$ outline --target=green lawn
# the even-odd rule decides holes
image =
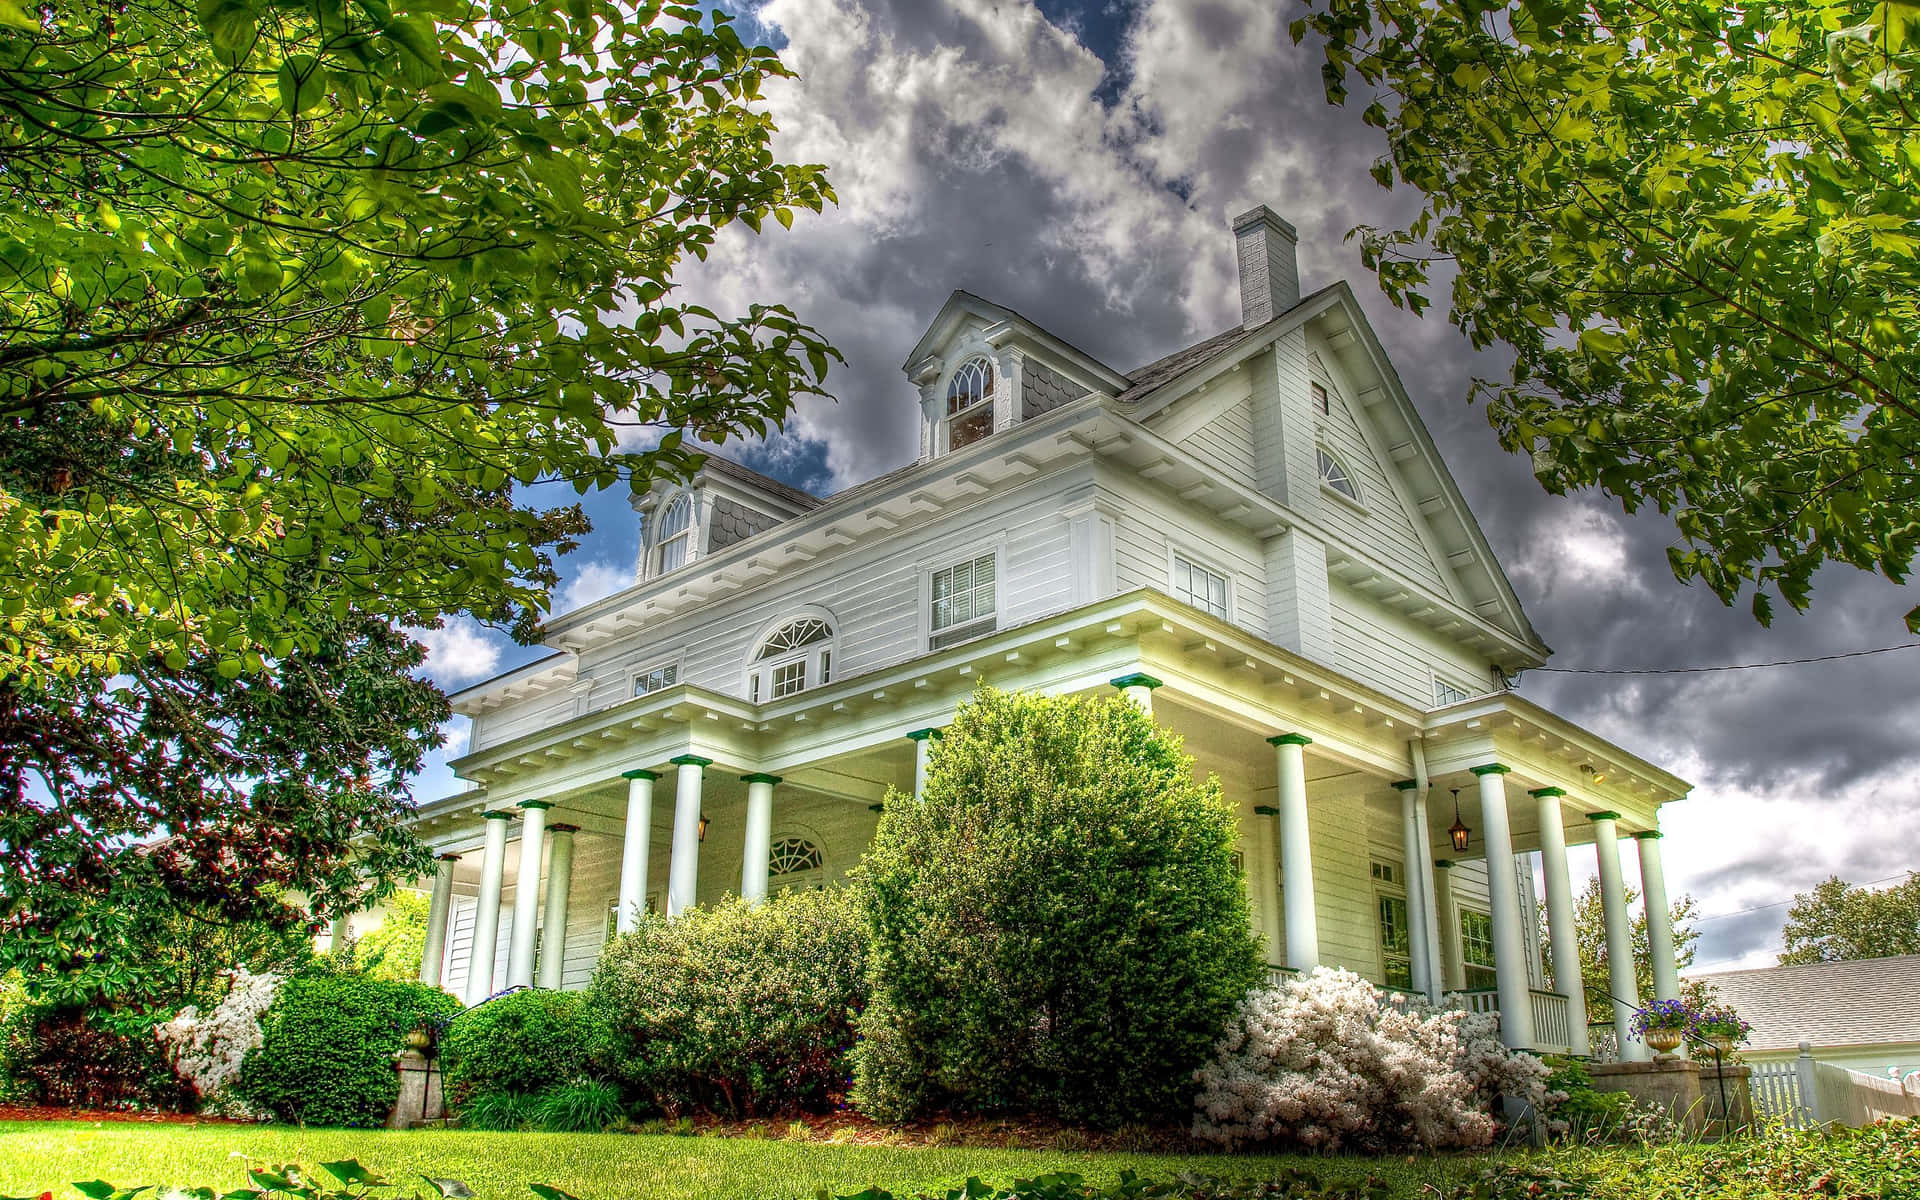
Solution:
[[[821,1185],[846,1194],[874,1184],[899,1192],[944,1188],[974,1175],[995,1183],[1065,1169],[1097,1182],[1115,1180],[1124,1169],[1160,1178],[1183,1171],[1259,1177],[1293,1166],[1309,1169],[1328,1181],[1359,1181],[1374,1172],[1390,1179],[1397,1195],[1413,1200],[1424,1183],[1442,1184],[1473,1175],[1484,1163],[1473,1157],[1389,1159],[1161,1155],[946,1148],[864,1147],[707,1137],[305,1130],[282,1127],[62,1123],[0,1123],[0,1195],[19,1196],[51,1191],[57,1200],[75,1200],[72,1181],[101,1179],[116,1185],[244,1185],[244,1159],[309,1163],[352,1158],[393,1180],[416,1179],[422,1173],[462,1179],[484,1200],[529,1198],[528,1183],[550,1183],[588,1200],[747,1200],[805,1198]]]

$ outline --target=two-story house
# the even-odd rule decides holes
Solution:
[[[1277,972],[1339,964],[1387,985],[1497,1011],[1511,1045],[1586,1052],[1588,1019],[1577,989],[1544,978],[1532,853],[1539,853],[1553,962],[1574,962],[1568,845],[1597,851],[1614,945],[1628,937],[1618,839],[1637,837],[1660,995],[1677,994],[1658,848],[1658,807],[1685,794],[1686,782],[1507,690],[1506,680],[1548,656],[1348,286],[1299,294],[1293,229],[1264,207],[1235,221],[1243,322],[1147,366],[1122,372],[987,299],[955,291],[906,357],[902,403],[918,406],[921,445],[912,464],[822,499],[713,456],[688,484],[659,484],[635,502],[643,532],[636,584],[548,622],[549,656],[457,694],[472,736],[455,769],[474,789],[421,807],[414,829],[441,853],[424,974],[475,1002],[505,987],[582,987],[607,939],[647,908],[672,914],[725,894],[834,883],[861,858],[886,797],[915,794],[944,725],[977,684],[1060,693],[1123,692],[1174,731],[1239,806],[1242,861],[1258,927]],[[1633,998],[1632,954],[1616,951],[1618,995]]]

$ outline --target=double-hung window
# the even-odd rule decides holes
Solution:
[[[632,695],[638,696],[676,685],[677,679],[677,664],[668,663],[656,666],[637,673],[634,678]]]
[[[930,579],[930,648],[937,650],[993,631],[996,625],[996,567],[994,553],[990,553],[934,571]]]
[[[1230,585],[1226,577],[1176,554],[1173,559],[1173,597],[1222,619],[1228,619]]]
[[[664,574],[685,565],[688,559],[691,538],[692,508],[692,497],[683,493],[668,504],[661,518],[656,536],[655,562],[657,574]]]
[[[1471,990],[1492,988],[1496,985],[1495,956],[1490,914],[1462,908],[1459,915],[1462,960],[1466,986]]]

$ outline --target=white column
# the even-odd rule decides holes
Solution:
[[[1443,991],[1459,991],[1465,986],[1464,966],[1459,939],[1459,924],[1451,893],[1452,862],[1448,860],[1433,859],[1436,902],[1436,922],[1439,927],[1439,955]]]
[[[351,939],[351,911],[337,914],[329,925],[329,953],[338,954],[345,949]]]
[[[1527,946],[1503,779],[1509,768],[1495,762],[1471,769],[1478,779],[1485,839],[1497,992],[1500,1006],[1502,1041],[1511,1048],[1532,1049],[1534,1043]]]
[[[1404,886],[1406,891],[1413,991],[1431,995],[1432,989],[1432,972],[1427,925],[1427,913],[1423,902],[1423,869],[1428,855],[1419,839],[1417,811],[1425,799],[1418,795],[1416,780],[1404,780],[1392,784],[1399,793],[1401,812]]]
[[[628,800],[624,830],[622,863],[616,914],[616,933],[630,933],[636,926],[638,914],[644,907],[650,866],[649,861],[653,784],[659,776],[648,770],[633,770],[622,773],[628,781]]]
[[[1568,866],[1562,807],[1563,790],[1549,786],[1531,792],[1536,801],[1552,960],[1554,965],[1554,989],[1567,997],[1570,1028],[1570,1053],[1583,1057],[1589,1054],[1585,992],[1574,919],[1573,897]]]
[[[1260,875],[1265,885],[1264,907],[1266,911],[1263,933],[1266,941],[1266,962],[1272,966],[1285,963],[1282,896],[1279,863],[1278,807],[1268,805],[1256,805],[1253,810],[1256,816],[1274,819],[1259,823],[1260,854],[1267,867]]]
[[[1428,994],[1430,1002],[1437,1005],[1448,986],[1443,949],[1443,910],[1439,904],[1438,870],[1432,854],[1428,800],[1430,789],[1416,796],[1415,817],[1417,840],[1421,851],[1420,902],[1423,906],[1427,945],[1427,956],[1432,978]]]
[[[512,812],[496,810],[484,813],[484,835],[482,865],[473,938],[465,987],[464,1003],[472,1008],[492,994],[497,955],[497,941],[509,822],[513,816]]]
[[[459,859],[459,855],[444,854],[436,856],[436,870],[430,896],[430,906],[419,978],[424,983],[438,987],[442,979],[449,921],[452,910],[452,896],[454,869]]]
[[[540,877],[545,837],[546,810],[552,806],[544,801],[531,800],[520,803],[523,815],[515,899],[510,932],[506,984],[508,988],[530,986],[534,980],[534,963],[539,909],[541,898]]]
[[[1645,1061],[1650,1055],[1644,1043],[1633,1037],[1630,1026],[1638,1007],[1639,991],[1633,953],[1629,913],[1626,905],[1619,853],[1617,829],[1618,813],[1608,811],[1587,814],[1593,826],[1599,879],[1601,886],[1609,967],[1609,984],[1620,1057],[1624,1061]]]
[[[921,797],[924,793],[932,743],[941,736],[939,730],[930,727],[911,731],[905,736],[914,742],[915,761],[913,795],[917,798]]]
[[[1153,713],[1152,690],[1163,685],[1159,679],[1143,673],[1136,672],[1110,680],[1111,685],[1120,690],[1123,696],[1151,717]]]
[[[567,941],[567,927],[574,839],[579,827],[568,824],[556,824],[550,827],[550,849],[545,897],[545,907],[539,948],[538,981],[539,987],[558,990],[562,985]]]
[[[1661,834],[1656,831],[1644,831],[1634,835],[1637,840],[1655,998],[1662,1000],[1679,1000],[1679,978],[1668,891],[1665,880],[1660,845]]]
[[[668,917],[677,916],[694,905],[696,898],[700,848],[699,823],[702,811],[703,769],[712,763],[710,759],[688,754],[670,760],[677,768],[675,816],[673,830],[667,908]]]
[[[1319,966],[1317,927],[1303,748],[1312,740],[1296,732],[1267,739],[1276,749],[1278,827],[1283,878],[1283,897],[1288,967],[1306,974]]]
[[[748,784],[746,823],[742,870],[741,897],[755,904],[767,895],[771,841],[773,786],[781,782],[779,777],[762,773],[742,775],[742,781]]]

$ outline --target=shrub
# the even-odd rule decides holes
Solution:
[[[1549,1095],[1547,1113],[1556,1130],[1576,1142],[1591,1143],[1611,1141],[1626,1132],[1634,1107],[1631,1096],[1624,1092],[1603,1093],[1596,1090],[1586,1065],[1581,1060],[1557,1057],[1548,1060],[1551,1071],[1545,1082]]]
[[[215,1103],[224,1115],[240,1115],[225,1094],[239,1076],[246,1055],[262,1043],[262,1020],[281,984],[281,976],[269,974],[254,975],[240,969],[232,972],[229,991],[216,1008],[203,1017],[192,1004],[156,1029],[156,1035],[182,1079],[194,1089],[202,1103]]]
[[[0,977],[0,1103],[11,1103],[31,1099],[30,1087],[23,1073],[32,1022],[33,1008],[17,972],[10,972]]]
[[[825,1107],[844,1086],[856,1014],[863,1002],[864,945],[850,899],[841,889],[780,893],[755,906],[736,899],[690,910],[671,921],[651,915],[607,948],[596,971],[588,998],[600,1027],[595,1064],[633,1098],[657,1104],[673,1115],[692,1108],[732,1118]]]
[[[1495,1135],[1491,1088],[1541,1107],[1546,1098],[1547,1067],[1532,1055],[1510,1052],[1486,1031],[1491,1019],[1461,1012],[1395,1008],[1383,1002],[1383,994],[1355,974],[1322,968],[1306,978],[1251,993],[1221,1039],[1215,1059],[1197,1075],[1202,1085],[1194,1135],[1229,1147],[1289,1140],[1326,1151],[1350,1146],[1370,1151],[1486,1145]]]
[[[533,1124],[548,1132],[603,1132],[625,1120],[625,1111],[614,1085],[594,1080],[586,1080],[550,1088],[539,1095],[532,1119]]]
[[[485,1131],[508,1132],[520,1131],[533,1125],[539,1108],[539,1097],[525,1093],[497,1092],[477,1092],[468,1096],[458,1109],[458,1121],[461,1128]]]
[[[136,1021],[117,1023],[97,1012],[40,1008],[28,1010],[18,1066],[26,1094],[41,1103],[59,1106],[180,1110],[191,1108],[192,1092],[176,1073],[150,1030]]]
[[[237,1086],[238,1094],[282,1120],[306,1124],[369,1127],[382,1126],[399,1093],[394,1061],[402,1049],[404,1034],[424,1021],[459,1011],[459,1002],[440,990],[423,984],[385,981],[350,975],[323,975],[291,979],[280,988],[262,1022],[262,1043],[245,1057]]]
[[[468,1096],[480,1093],[537,1093],[559,1082],[570,1082],[585,1071],[590,1039],[588,1012],[581,994],[538,989],[525,989],[494,998],[460,1014],[448,1025],[440,1040],[440,1062],[450,1103],[460,1109]]]
[[[858,886],[870,939],[871,1002],[862,1019],[854,1098],[864,1113],[890,1122],[932,1112],[1038,1113],[1107,1126],[1190,1112],[1194,1077],[1240,998],[1261,977],[1261,954],[1251,934],[1245,883],[1232,861],[1237,821],[1216,780],[1197,782],[1180,742],[1126,701],[1000,693],[984,687],[961,709],[933,756],[922,798],[890,797]]]

